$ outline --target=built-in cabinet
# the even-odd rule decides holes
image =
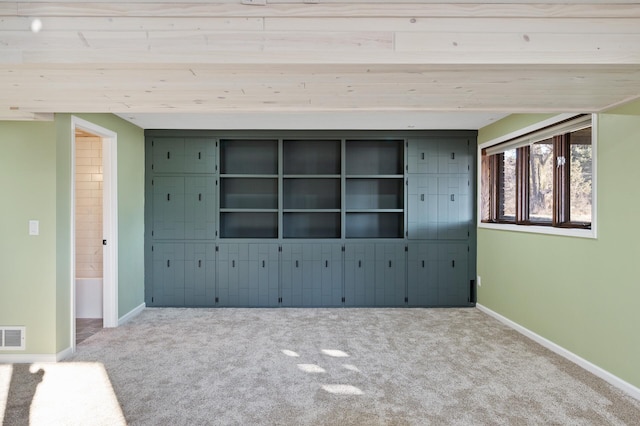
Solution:
[[[278,254],[279,248],[278,244],[260,243],[223,243],[218,245],[219,252],[217,265],[218,275],[218,294],[216,303],[220,306],[247,306],[266,307],[279,306],[279,258]]]
[[[475,134],[468,132],[397,132],[381,134],[374,132],[222,132],[151,131],[147,132],[146,159],[146,301],[148,306],[292,307],[349,306],[464,306],[473,303],[474,262],[470,257],[476,234],[473,226],[473,165]]]
[[[473,212],[471,160],[469,141],[462,139],[442,139],[438,140],[409,140],[407,173],[408,177],[408,239],[413,240],[467,240],[470,236],[470,227],[472,223]]]

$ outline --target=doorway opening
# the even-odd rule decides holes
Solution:
[[[103,328],[103,178],[103,142],[101,137],[80,128],[75,128],[75,135],[75,213],[75,301],[76,345]]]
[[[72,152],[73,166],[72,189],[73,209],[72,230],[73,238],[72,260],[73,264],[72,301],[72,345],[74,349],[76,345],[104,327],[116,327],[118,323],[117,302],[117,256],[116,133],[72,116]]]

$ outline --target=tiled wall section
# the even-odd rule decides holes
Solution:
[[[76,249],[76,278],[101,278],[103,273],[102,256],[102,199],[103,187],[102,142],[100,137],[77,137],[76,137]]]

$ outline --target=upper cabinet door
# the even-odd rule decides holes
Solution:
[[[408,173],[438,173],[438,152],[439,144],[431,140],[408,140],[408,165],[407,169]]]
[[[187,173],[204,173],[209,174],[216,173],[216,143],[215,139],[186,139],[184,143],[184,171]]]
[[[468,174],[470,171],[470,164],[469,143],[467,139],[451,139],[439,141],[437,143],[437,173],[442,174]]]
[[[185,239],[185,178],[181,176],[156,176],[153,180],[153,204],[152,235],[154,239]]]
[[[467,138],[459,138],[455,139],[437,139],[419,140],[417,139],[408,141],[408,173],[447,174],[469,173],[470,169],[469,164],[471,157],[469,153],[469,143]]]
[[[155,138],[152,142],[153,157],[152,170],[155,173],[179,173],[184,172],[185,166],[185,146],[183,138]]]
[[[153,154],[152,171],[155,173],[204,173],[209,174],[216,173],[216,143],[215,139],[196,138],[154,138],[152,145]]]

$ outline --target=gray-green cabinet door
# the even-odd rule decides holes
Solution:
[[[321,248],[321,244],[303,244],[302,251],[303,264],[302,277],[302,306],[322,306],[322,271]]]
[[[283,244],[281,258],[281,290],[282,306],[303,306],[303,269],[302,244]]]
[[[157,176],[152,179],[153,191],[153,222],[152,237],[155,239],[171,239],[173,240],[184,239],[185,235],[185,178],[177,176]]]
[[[441,174],[468,174],[470,171],[470,166],[471,156],[469,152],[470,146],[470,142],[465,138],[461,139],[445,139],[437,142],[437,152],[438,164],[437,171],[433,171]]]
[[[216,167],[216,143],[215,139],[187,138],[184,142],[184,172],[189,173],[200,173],[213,174],[217,172]]]
[[[375,306],[401,306],[405,305],[406,275],[406,255],[404,243],[377,243],[375,247]]]
[[[438,173],[440,143],[430,140],[408,139],[407,168],[408,173],[416,173],[420,174],[429,173]]]
[[[216,226],[215,193],[216,186],[214,177],[200,177],[190,176],[184,178],[185,182],[185,193],[184,197],[185,203],[184,213],[185,217],[185,222],[184,239],[214,239]]]
[[[331,244],[309,243],[302,246],[302,306],[340,306],[342,303],[342,246],[339,244]]]
[[[407,213],[408,229],[408,238],[412,240],[438,239],[438,179],[437,175],[420,174],[408,174],[408,209]]]
[[[323,261],[322,268],[322,278],[321,282],[322,288],[322,300],[321,305],[326,306],[338,306],[342,305],[343,289],[343,285],[342,281],[343,275],[343,256],[341,244],[322,244],[321,252]]]
[[[468,304],[470,300],[470,283],[468,277],[468,244],[459,244],[451,243],[449,244],[443,244],[438,247],[438,304],[441,306],[458,306]]]
[[[345,306],[374,306],[375,302],[375,245],[366,243],[351,243],[345,245],[344,277],[345,301]]]
[[[239,244],[221,244],[218,246],[217,265],[217,272],[218,274],[217,285],[218,306],[240,306],[239,285],[240,278],[239,251]]]
[[[409,306],[438,306],[438,244],[430,243],[409,243],[407,256],[408,258],[407,297]]]
[[[472,211],[472,201],[469,193],[470,184],[469,175],[459,175],[438,176],[437,181],[438,184],[436,225],[437,229],[437,239],[442,240],[466,240],[469,236],[469,227],[471,223]]]
[[[184,172],[185,166],[185,150],[184,139],[180,138],[154,138],[152,141],[152,171],[155,173],[179,173]]]
[[[215,244],[185,244],[185,306],[215,306],[215,279],[216,275]]]
[[[151,297],[152,302],[152,306],[184,306],[185,302],[185,248],[184,244],[178,243],[159,243],[152,245],[152,259],[153,289]]]
[[[278,244],[249,244],[248,265],[248,280],[245,287],[242,282],[240,282],[241,288],[246,287],[248,289],[247,306],[260,307],[270,307],[278,305],[279,293],[279,273]]]

